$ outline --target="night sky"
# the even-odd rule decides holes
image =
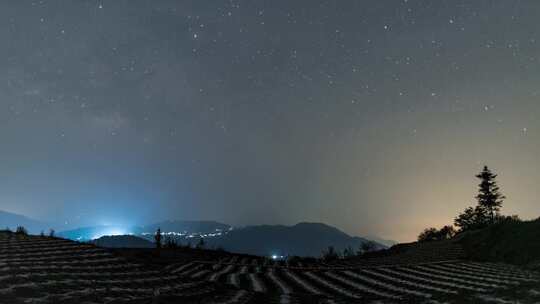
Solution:
[[[76,226],[95,224],[140,224],[167,219],[213,219],[234,225],[263,224],[293,224],[300,221],[322,221],[355,235],[376,235],[401,241],[413,240],[422,228],[452,223],[453,217],[473,202],[477,185],[474,175],[486,164],[499,173],[500,187],[508,198],[501,212],[528,218],[537,217],[540,174],[540,2],[535,0],[367,1],[199,1],[72,1],[2,1],[0,12],[0,209]]]

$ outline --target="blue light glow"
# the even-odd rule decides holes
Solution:
[[[98,232],[91,237],[91,239],[97,239],[103,236],[110,236],[125,235],[132,234],[130,231],[125,228],[116,226],[109,226],[111,227],[106,226]]]

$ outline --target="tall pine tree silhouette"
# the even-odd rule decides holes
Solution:
[[[480,179],[481,183],[479,185],[479,192],[476,198],[478,202],[478,206],[489,219],[490,223],[494,223],[496,215],[498,215],[503,202],[506,197],[500,193],[499,188],[496,181],[497,174],[495,174],[485,165],[483,169],[479,174],[475,176]]]

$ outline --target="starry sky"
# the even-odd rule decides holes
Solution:
[[[470,0],[262,1],[151,1],[133,0],[75,1],[3,1],[0,7],[0,209],[75,226],[94,224],[137,224],[167,219],[213,219],[234,225],[267,224],[293,224],[300,221],[322,221],[355,235],[373,235],[409,242],[426,226],[443,226],[473,201],[477,183],[474,176],[485,163],[498,173],[502,192],[508,197],[502,211],[526,218],[538,218],[540,134],[540,1]]]

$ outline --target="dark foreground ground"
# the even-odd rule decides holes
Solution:
[[[184,248],[172,249],[120,249],[110,250],[57,238],[19,235],[5,232],[0,234],[0,303],[170,303],[518,303],[540,303],[540,273],[536,272],[534,257],[520,259],[522,267],[498,262],[495,258],[481,255],[492,245],[490,241],[495,232],[491,231],[475,238],[483,240],[481,245],[472,245],[471,236],[465,235],[455,240],[421,244],[402,244],[389,250],[355,258],[324,262],[314,259],[293,259],[286,261],[277,261],[255,256],[231,254],[227,252]]]

